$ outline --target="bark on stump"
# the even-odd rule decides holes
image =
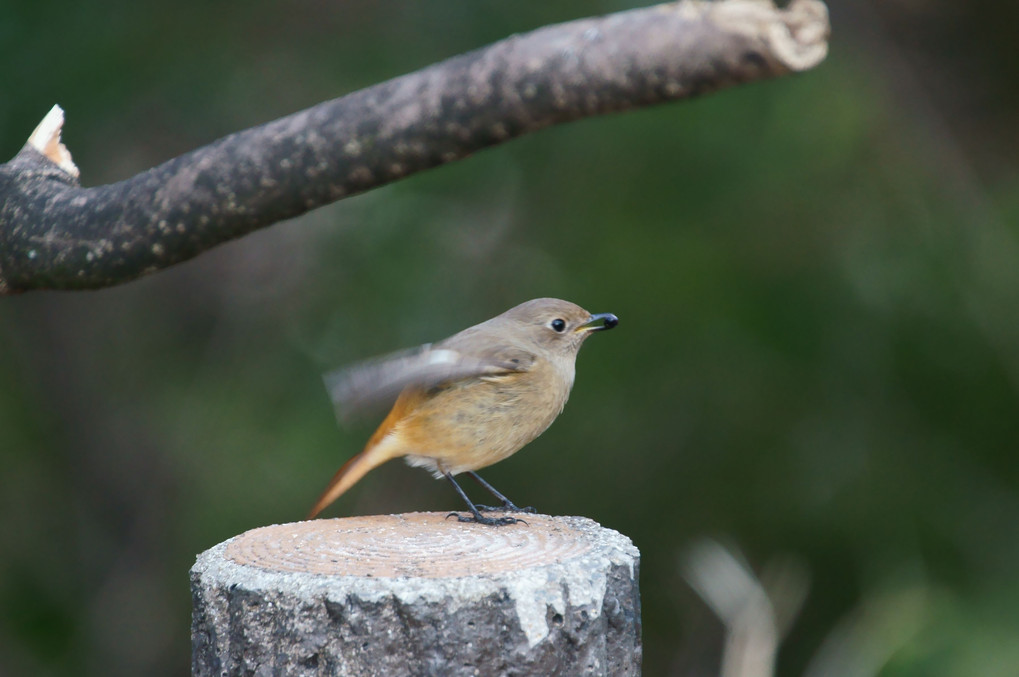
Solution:
[[[447,520],[444,513],[414,513],[301,522],[260,528],[241,534],[201,554],[191,571],[193,675],[386,675],[639,675],[641,657],[638,552],[629,539],[586,518],[526,515],[527,523],[496,528]]]

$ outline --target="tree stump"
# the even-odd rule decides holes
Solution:
[[[413,513],[300,522],[253,529],[201,553],[191,571],[193,675],[343,675],[396,677],[410,675],[639,675],[641,659],[639,582],[639,553],[629,539],[586,518],[525,515],[526,523],[495,528],[447,519],[444,513]]]

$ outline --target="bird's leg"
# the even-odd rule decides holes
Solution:
[[[486,481],[473,471],[468,471],[468,474],[474,478],[478,483],[496,498],[504,503],[501,507],[496,507],[481,505],[476,506],[479,510],[484,512],[501,511],[513,512],[534,513],[537,511],[532,507],[518,507]]]
[[[497,518],[487,517],[481,514],[478,508],[469,498],[450,473],[446,472],[444,474],[467,505],[471,513],[471,516],[465,516],[455,512],[452,512],[447,515],[447,519],[454,516],[461,522],[475,522],[486,525],[493,526],[503,526],[513,524],[524,521],[514,517],[506,516]]]

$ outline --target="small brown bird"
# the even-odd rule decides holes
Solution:
[[[309,514],[311,520],[372,469],[393,458],[404,457],[409,465],[427,468],[437,478],[446,477],[467,504],[471,517],[453,513],[459,520],[490,525],[505,525],[521,521],[511,516],[485,517],[481,511],[534,512],[531,508],[520,509],[474,472],[509,457],[542,433],[562,411],[574,382],[576,356],[584,340],[595,331],[611,329],[619,323],[616,315],[593,314],[570,302],[546,297],[525,302],[496,317],[462,331],[442,341],[325,375],[326,384],[340,416],[397,397],[394,406],[363,449],[339,469]],[[504,505],[497,507],[474,505],[453,477],[466,471]]]

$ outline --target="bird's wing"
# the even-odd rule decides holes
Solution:
[[[435,345],[429,344],[416,348],[365,361],[346,368],[324,374],[323,378],[339,418],[344,420],[392,403],[401,392],[410,386],[427,389],[445,382],[524,371],[530,368],[534,361],[533,353],[513,347],[488,344],[481,351],[469,349],[476,343],[457,341],[458,335]]]

